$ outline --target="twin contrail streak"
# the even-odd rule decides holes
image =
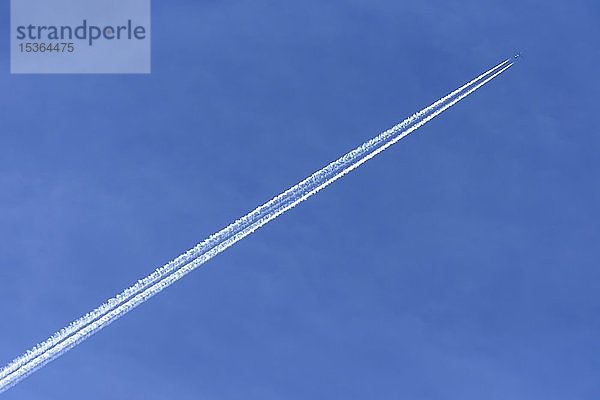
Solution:
[[[0,371],[0,393],[10,388],[37,370],[124,315],[229,247],[329,185],[402,139],[486,84],[512,66],[513,62],[506,60],[499,64],[427,107],[411,116],[399,124],[370,140],[338,159],[278,196],[239,219],[170,262],[89,313],[75,321],[29,351],[11,362]]]

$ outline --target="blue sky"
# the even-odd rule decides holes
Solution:
[[[0,9],[6,40],[0,41],[0,244],[0,365],[260,203],[518,50],[523,59],[501,78],[369,163],[244,241],[3,395],[7,399],[401,399],[597,399],[600,395],[599,203],[600,143],[596,120],[599,83],[593,76],[600,60],[598,48],[600,5],[592,1],[463,1],[399,2],[379,0],[272,2],[262,1],[153,1],[153,72],[150,76],[9,75],[8,1]]]

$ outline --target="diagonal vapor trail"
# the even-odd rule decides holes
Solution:
[[[372,158],[425,124],[480,88],[511,67],[514,63],[507,59],[390,129],[370,140],[338,159],[278,196],[244,216],[162,267],[89,313],[75,321],[29,351],[11,362],[0,371],[0,393],[5,391],[51,361],[57,358],[98,331],[105,327],[226,249],[311,196]]]
[[[288,196],[292,196],[305,185],[309,183],[305,180],[269,202],[236,221],[162,267],[124,291],[106,302],[99,307],[75,321],[29,351],[23,355],[14,360],[0,371],[0,380],[77,331],[128,300],[132,297],[187,263],[198,257],[212,247],[223,238],[246,227],[250,223],[276,207],[279,202]],[[380,136],[391,134],[433,111],[447,101],[501,67],[507,65],[509,60],[505,61],[492,68],[436,102],[405,120],[399,125],[387,131],[359,148],[363,151],[367,150],[374,143],[380,142],[384,139]],[[326,173],[337,168],[339,163],[332,163],[322,170],[313,175],[316,179],[316,175]]]

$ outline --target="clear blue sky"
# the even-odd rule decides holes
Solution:
[[[5,37],[0,44],[0,365],[6,362],[187,248],[369,137],[390,126],[518,50],[523,60],[498,80],[378,158],[220,256],[207,265],[3,395],[5,399],[182,399],[426,399],[598,399],[600,395],[600,228],[600,138],[598,128],[599,3],[595,1],[395,1],[377,0],[272,2],[266,1],[153,1],[153,73],[148,76],[10,76],[8,49],[9,2],[0,6],[0,19]]]

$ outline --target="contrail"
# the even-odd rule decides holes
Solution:
[[[57,358],[79,343],[133,309],[232,245],[364,163],[428,122],[502,73],[513,65],[509,60],[505,60],[436,102],[408,118],[401,123],[370,140],[312,175],[293,187],[228,226],[119,294],[96,309],[77,320],[28,352],[14,360],[0,371],[0,394],[49,362]]]
[[[0,380],[6,376],[75,332],[126,301],[149,286],[202,254],[212,247],[222,239],[243,228],[253,221],[277,207],[279,201],[288,196],[292,196],[305,185],[311,183],[305,180],[274,199],[226,227],[182,255],[157,270],[147,277],[141,280],[115,297],[109,300],[96,309],[75,321],[55,334],[47,340],[13,361],[0,371]],[[355,150],[367,151],[371,144],[380,142],[385,139],[381,136],[392,134],[427,114],[492,72],[508,64],[508,59],[467,83],[458,89],[407,119],[400,124]],[[325,173],[339,167],[338,163],[343,157],[312,176]]]
[[[103,304],[96,309],[75,321],[29,351],[23,355],[14,360],[0,371],[0,380],[6,376],[86,325],[92,322],[164,277],[197,257],[213,246],[220,240],[243,228],[256,219],[276,207],[280,200],[288,196],[292,196],[305,185],[310,183],[305,180],[274,199],[243,217],[207,239],[193,248],[157,270],[150,275]],[[499,68],[508,64],[508,60],[505,61],[492,68],[436,102],[405,120],[400,124],[357,149],[361,151],[368,151],[372,144],[380,142],[384,139],[383,135],[390,135],[429,113],[456,95]],[[337,169],[343,158],[313,175],[313,176]]]

